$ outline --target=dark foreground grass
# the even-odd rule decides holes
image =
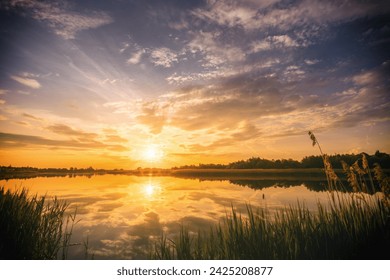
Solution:
[[[25,259],[29,260],[38,259],[56,259],[59,257],[66,258],[67,249],[70,243],[71,230],[68,229],[68,224],[72,229],[75,216],[70,215],[64,225],[64,216],[67,208],[67,204],[56,199],[48,202],[46,197],[30,196],[27,190],[23,189],[13,192],[9,190],[5,191],[3,186],[0,189],[0,259]]]

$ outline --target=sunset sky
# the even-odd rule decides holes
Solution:
[[[306,133],[310,130],[314,132],[327,153],[389,152],[390,96],[390,5],[388,1],[322,1],[246,0],[240,1],[214,0],[75,1],[4,0],[0,6],[0,165],[51,167],[133,168],[154,166],[165,167],[203,163],[225,163],[250,157],[302,159],[306,155],[318,154]]]

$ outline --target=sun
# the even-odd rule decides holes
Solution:
[[[161,149],[156,145],[148,145],[150,146],[146,147],[142,155],[144,160],[151,162],[155,162],[161,160],[163,156],[163,153]]]

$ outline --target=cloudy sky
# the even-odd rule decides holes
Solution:
[[[168,0],[58,1],[4,0],[0,5],[0,164],[22,166],[131,168],[151,166],[167,167],[210,162],[221,163],[252,157],[300,159],[318,152],[312,145],[306,131],[313,130],[327,153],[390,152],[389,138],[390,86],[390,4],[386,1],[342,0],[338,1],[230,0]]]

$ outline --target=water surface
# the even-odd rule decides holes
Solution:
[[[31,194],[47,195],[51,197],[56,196],[69,202],[69,213],[77,209],[76,224],[73,231],[72,242],[81,243],[88,241],[89,252],[93,254],[95,259],[142,259],[147,258],[147,253],[150,248],[163,232],[169,236],[177,234],[183,225],[195,232],[206,229],[219,222],[233,206],[238,212],[245,213],[247,204],[257,207],[264,207],[271,211],[282,209],[289,205],[294,205],[299,201],[306,204],[309,209],[315,210],[318,201],[326,202],[329,196],[323,191],[313,191],[313,186],[308,189],[306,185],[320,184],[320,182],[303,183],[275,182],[268,180],[264,182],[252,180],[248,181],[208,180],[183,179],[171,177],[147,177],[120,175],[87,176],[72,177],[41,177],[26,179],[1,180],[0,185],[13,189],[23,187],[29,188]],[[85,250],[83,244],[71,248],[69,252],[69,259],[85,259]]]

